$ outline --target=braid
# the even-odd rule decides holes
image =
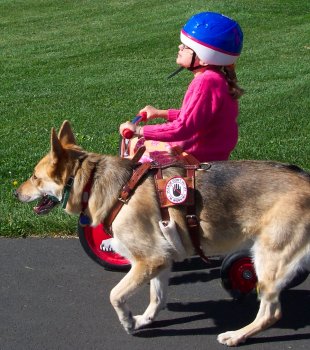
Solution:
[[[223,67],[223,70],[226,76],[226,79],[228,83],[229,87],[229,92],[233,99],[238,99],[244,94],[244,90],[238,86],[237,82],[237,78],[235,70],[235,66],[233,63],[232,65],[226,66]]]

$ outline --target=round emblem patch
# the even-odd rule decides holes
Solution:
[[[174,177],[169,180],[166,185],[166,189],[165,190],[167,198],[171,203],[176,204],[180,204],[184,202],[186,200],[188,191],[187,189],[187,185],[185,181],[182,177]]]

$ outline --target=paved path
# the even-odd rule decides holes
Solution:
[[[241,303],[233,301],[221,287],[218,267],[207,269],[198,261],[177,265],[170,280],[168,308],[161,313],[152,328],[142,330],[134,336],[127,335],[122,329],[109,302],[109,291],[122,278],[123,273],[106,271],[91,260],[83,251],[77,239],[58,239],[46,238],[8,239],[0,238],[0,350],[7,350],[89,350],[106,349],[121,350],[125,349],[136,350],[204,349],[213,350],[226,348],[216,342],[217,333],[239,327],[247,323],[254,317],[257,310],[257,303],[251,298]],[[272,328],[250,340],[241,347],[253,350],[288,349],[309,349],[310,341],[310,277],[303,284],[292,290],[287,291],[282,295],[284,319]],[[129,302],[135,313],[141,313],[148,302],[148,289],[144,288]]]

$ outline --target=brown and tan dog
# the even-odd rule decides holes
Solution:
[[[220,343],[232,346],[243,342],[249,337],[269,327],[281,317],[281,309],[279,295],[284,286],[300,268],[309,269],[310,261],[310,175],[297,167],[273,162],[261,161],[226,161],[224,162],[212,162],[208,170],[196,171],[196,212],[200,222],[201,245],[206,255],[219,254],[231,250],[246,239],[252,239],[254,243],[252,250],[255,268],[258,277],[260,305],[258,313],[254,321],[241,329],[220,334],[217,339]],[[174,254],[171,244],[165,239],[159,226],[161,215],[152,176],[146,176],[113,222],[114,248],[130,260],[132,267],[126,276],[111,291],[110,300],[125,330],[130,333],[152,322],[160,310],[165,306],[169,274]],[[77,146],[69,123],[64,121],[58,136],[53,128],[51,135],[51,150],[35,167],[33,175],[17,189],[16,195],[21,202],[29,202],[39,199],[47,194],[62,199],[65,185],[70,177],[75,177],[65,210],[70,214],[79,214],[81,210],[81,198],[83,189],[95,167],[94,182],[88,204],[87,213],[94,227],[103,221],[118,198],[120,190],[130,177],[134,166],[131,160],[111,156],[89,153]],[[150,303],[143,315],[133,316],[127,305],[127,299],[150,280]],[[175,222],[181,243],[189,257],[195,252],[189,239],[182,207],[169,208],[170,218]],[[37,213],[50,211],[54,203],[44,199],[35,209]],[[180,171],[170,168],[163,173]]]

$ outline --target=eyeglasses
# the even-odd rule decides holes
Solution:
[[[185,50],[189,50],[193,51],[191,48],[183,44],[181,44],[180,43],[179,48],[181,51]]]

